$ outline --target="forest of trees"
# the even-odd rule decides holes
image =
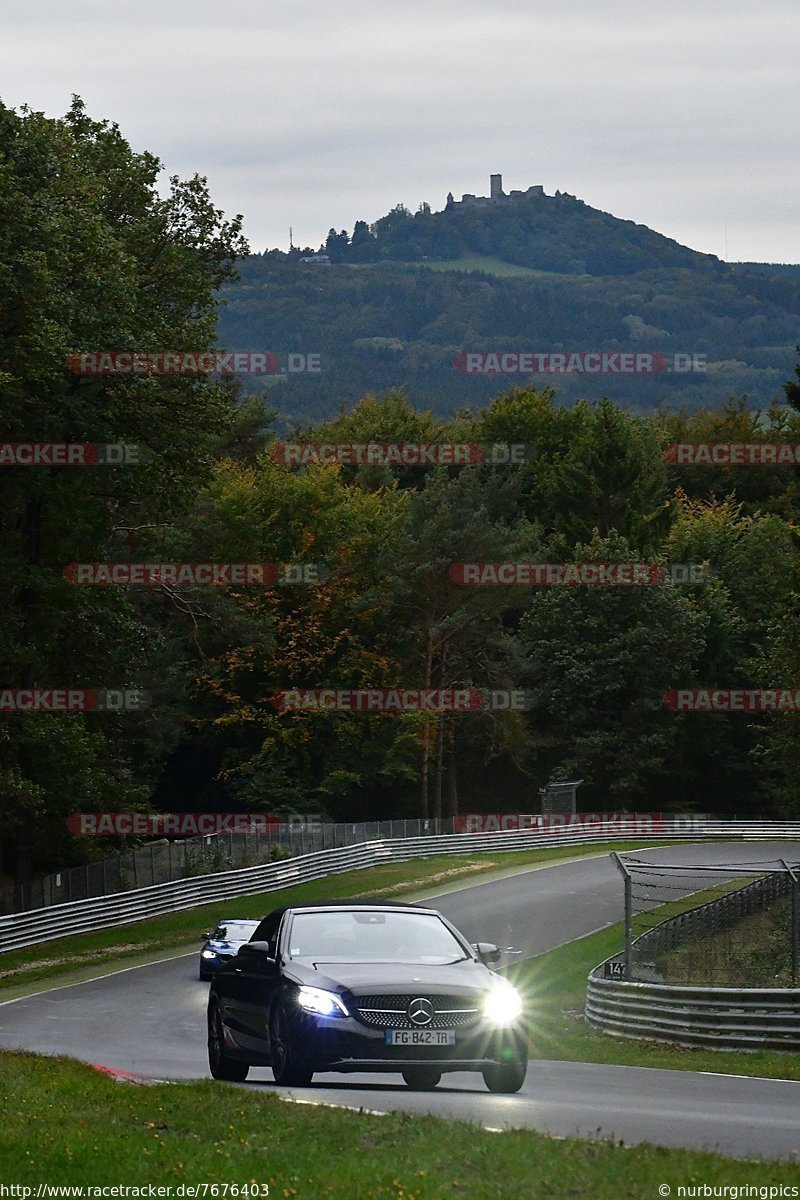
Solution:
[[[672,442],[800,442],[800,384],[787,381],[786,402],[760,414],[735,399],[718,408],[633,414],[612,399],[564,407],[550,388],[498,388],[489,402],[438,415],[396,390],[374,389],[327,421],[298,422],[293,441],[523,443],[536,451],[525,463],[434,468],[281,464],[270,451],[277,425],[262,396],[242,396],[232,380],[193,375],[74,375],[64,366],[69,355],[88,350],[206,350],[216,346],[217,295],[247,251],[238,225],[213,208],[203,179],[173,180],[167,199],[156,192],[157,159],[133,152],[114,125],[90,120],[78,101],[62,122],[0,108],[0,383],[5,441],[125,443],[147,447],[140,466],[3,466],[0,511],[3,687],[144,688],[152,703],[138,712],[0,712],[0,870],[25,876],[104,853],[104,846],[69,834],[64,819],[74,811],[314,811],[336,820],[448,814],[459,809],[530,810],[539,788],[553,778],[583,778],[583,807],[735,813],[754,816],[798,813],[799,714],[674,713],[663,702],[670,688],[800,688],[798,468],[675,466],[664,452]],[[524,688],[532,698],[526,711],[383,714],[280,712],[271,697],[287,688],[416,688]],[[318,563],[326,568],[322,582],[292,586],[80,587],[64,576],[69,563],[125,562]],[[703,581],[642,587],[462,587],[450,577],[457,562],[634,562],[706,564]]]
[[[770,407],[792,369],[800,315],[800,274],[767,267],[742,269],[684,250],[689,263],[675,266],[673,253],[664,253],[664,264],[610,275],[530,271],[509,267],[500,229],[492,225],[513,210],[474,213],[481,221],[470,257],[446,259],[451,250],[444,242],[440,260],[344,262],[327,268],[301,264],[301,251],[252,255],[241,264],[239,281],[223,288],[219,332],[223,345],[239,349],[270,350],[285,359],[289,353],[320,354],[320,372],[289,374],[278,381],[271,396],[281,427],[329,419],[343,402],[353,404],[368,391],[404,387],[413,403],[445,417],[465,406],[485,406],[499,388],[497,379],[457,373],[453,361],[462,351],[644,351],[703,356],[703,372],[624,376],[565,374],[557,379],[559,404],[610,396],[630,409],[647,414],[659,406],[674,409],[716,407],[732,395],[747,395],[753,407]],[[631,224],[600,214],[606,221],[596,223],[584,205],[585,229],[565,228],[564,238],[590,237],[604,254],[607,229]],[[532,380],[508,378],[508,383],[551,383],[557,380],[543,376]],[[676,245],[646,229],[658,249]],[[433,213],[460,227],[468,217]],[[527,207],[535,217],[538,201],[530,201]],[[616,247],[621,233],[608,242]]]

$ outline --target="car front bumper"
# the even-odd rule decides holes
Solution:
[[[214,973],[224,964],[230,961],[235,956],[231,954],[216,954],[211,958],[206,958],[201,955],[200,962],[200,970],[201,974],[210,975]]]
[[[483,1070],[489,1067],[527,1060],[527,1035],[520,1026],[498,1028],[480,1020],[469,1026],[455,1029],[455,1043],[451,1045],[391,1045],[387,1041],[385,1029],[366,1025],[354,1018],[326,1018],[303,1013],[299,1016],[297,1034],[304,1053],[317,1071],[400,1071],[412,1065],[434,1067],[443,1071]]]

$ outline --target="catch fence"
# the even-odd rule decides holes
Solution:
[[[443,835],[452,832],[453,820],[402,820],[350,823],[307,823],[302,820],[273,825],[255,833],[214,833],[177,841],[164,838],[102,860],[63,869],[32,881],[29,885],[16,883],[0,896],[0,913],[20,912],[129,891],[230,870],[256,866],[326,850],[352,846],[382,838],[400,838]]]
[[[800,865],[781,860],[750,859],[723,865],[683,864],[659,864],[626,855],[612,855],[624,879],[624,949],[608,966],[607,973],[628,980],[692,985],[776,986],[778,982],[797,986],[800,975]],[[675,910],[665,917],[665,904]],[[703,903],[692,899],[702,893]]]

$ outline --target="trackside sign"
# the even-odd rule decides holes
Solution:
[[[632,814],[607,812],[547,815],[524,813],[465,813],[454,817],[454,833],[483,833],[530,829],[543,832],[558,833],[573,832],[577,833],[650,834],[663,833],[666,824],[664,816],[660,813]]]

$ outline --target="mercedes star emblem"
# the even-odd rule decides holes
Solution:
[[[418,1026],[428,1025],[432,1020],[435,1014],[435,1010],[431,1001],[425,998],[414,998],[408,1006],[407,1014],[411,1022]]]

